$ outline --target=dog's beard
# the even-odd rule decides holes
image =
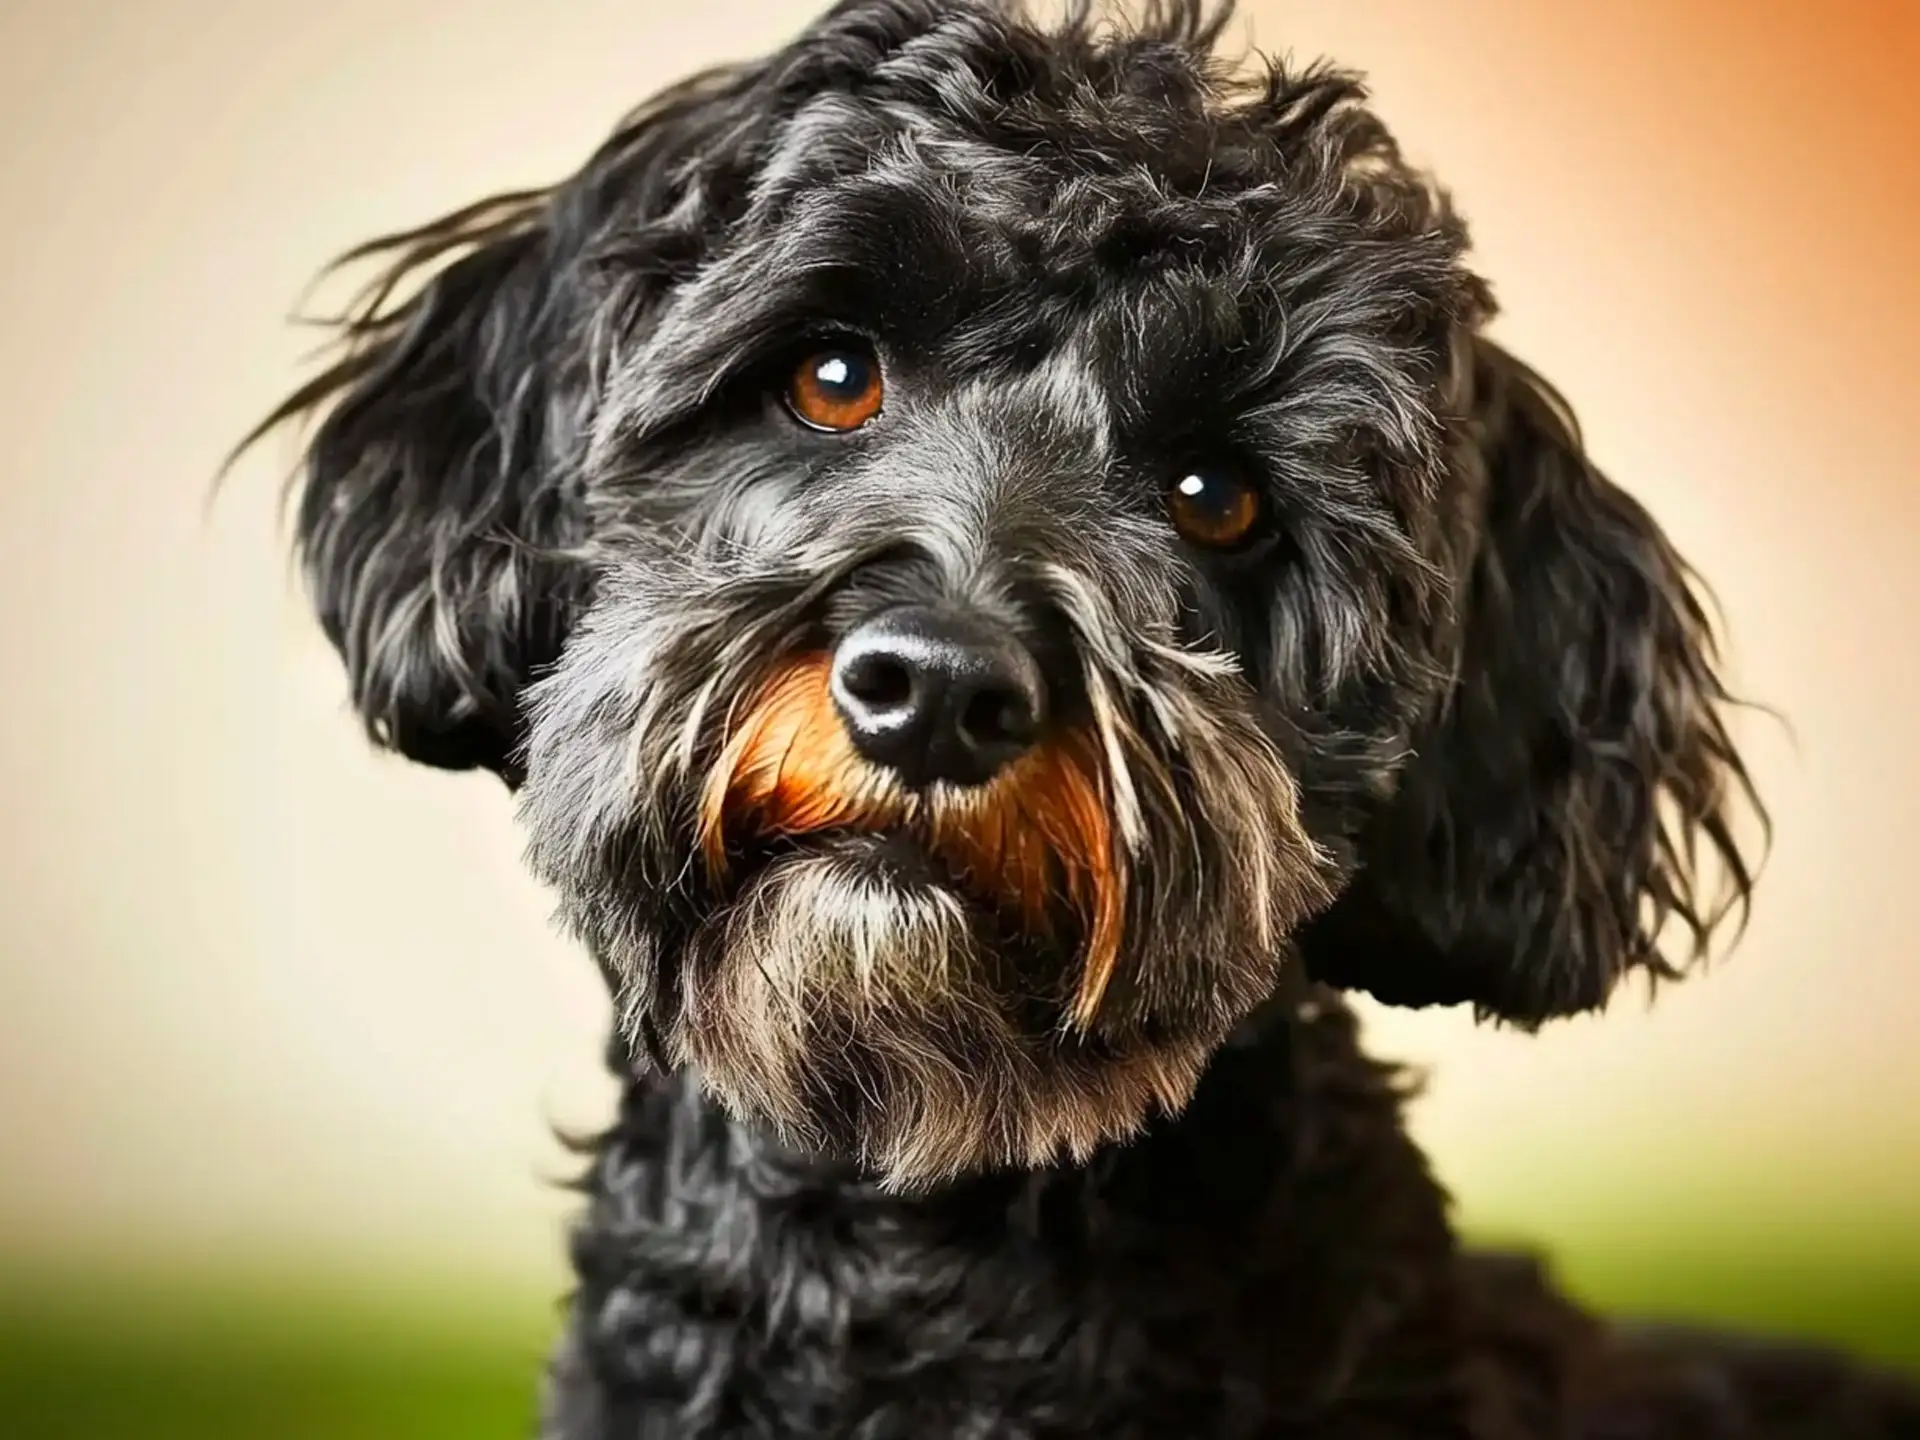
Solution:
[[[1193,1034],[1135,1050],[1051,1035],[1023,987],[1049,964],[1045,950],[993,943],[973,905],[953,884],[903,867],[884,838],[837,835],[771,860],[747,881],[739,898],[692,946],[676,1050],[738,1114],[770,1122],[791,1141],[819,1151],[850,1152],[892,1184],[920,1183],[986,1164],[1042,1164],[1059,1153],[1080,1154],[1132,1125],[1156,1103],[1175,1110],[1186,1100],[1210,1046]]]
[[[561,891],[565,918],[595,949],[619,986],[624,1026],[668,1063],[691,1066],[730,1110],[809,1150],[851,1155],[893,1187],[930,1183],[968,1170],[1076,1158],[1185,1103],[1214,1047],[1275,985],[1291,928],[1330,896],[1328,867],[1299,825],[1297,789],[1271,741],[1257,726],[1245,684],[1219,659],[1152,642],[1105,643],[1126,632],[1092,589],[1059,575],[1055,596],[1082,640],[1087,719],[1048,738],[985,786],[908,791],[857,757],[827,695],[826,662],[804,621],[821,581],[729,582],[665,610],[660,570],[625,597],[613,591],[536,698],[525,808],[535,868]]]

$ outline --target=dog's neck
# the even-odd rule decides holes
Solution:
[[[620,1120],[606,1138],[615,1143],[638,1122],[645,1133],[666,1122],[680,1141],[716,1145],[724,1136],[727,1153],[736,1163],[810,1187],[829,1187],[849,1200],[931,1216],[953,1207],[971,1209],[996,1196],[1014,1207],[1055,1190],[1105,1192],[1126,1187],[1128,1175],[1177,1163],[1196,1176],[1232,1174],[1232,1188],[1241,1194],[1266,1189],[1273,1168],[1285,1168],[1297,1145],[1308,1142],[1301,1103],[1316,1086],[1317,1077],[1302,1068],[1329,1041],[1345,1060],[1357,1050],[1356,1022],[1338,994],[1315,984],[1295,964],[1270,999],[1241,1023],[1217,1052],[1188,1106],[1176,1115],[1156,1115],[1127,1141],[1102,1147],[1092,1158],[1035,1169],[1008,1169],[905,1190],[890,1189],[854,1160],[799,1150],[764,1128],[730,1115],[709,1097],[693,1069],[663,1066],[614,1036],[608,1048],[608,1065],[625,1088]],[[1394,1066],[1372,1064],[1375,1104],[1396,1106],[1404,1090]],[[1216,1227],[1222,1217],[1210,1212],[1207,1223]],[[1270,1143],[1250,1144],[1256,1134]]]
[[[1212,1405],[1280,1398],[1305,1407],[1379,1353],[1384,1339],[1450,1301],[1409,1278],[1444,1273],[1453,1244],[1441,1195],[1398,1121],[1404,1086],[1395,1070],[1359,1058],[1353,1017],[1335,994],[1292,981],[1221,1049],[1188,1108],[1080,1165],[974,1177],[919,1196],[890,1195],[847,1163],[800,1155],[727,1115],[688,1075],[641,1074],[628,1079],[618,1121],[599,1144],[587,1188],[591,1208],[574,1241],[583,1333],[598,1333],[638,1289],[679,1323],[722,1312],[773,1338],[791,1328],[795,1345],[848,1344],[860,1326],[916,1330],[918,1346],[964,1345],[974,1366],[995,1338],[974,1333],[940,1339],[952,1317],[1005,1313],[1008,1344],[1030,1344],[1034,1313],[1053,1317],[1087,1345],[1098,1332],[1101,1363],[1204,1376]]]

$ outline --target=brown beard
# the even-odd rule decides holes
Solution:
[[[1050,736],[983,787],[926,794],[911,793],[858,755],[834,707],[829,688],[830,657],[812,652],[787,661],[763,684],[732,730],[702,789],[699,842],[711,876],[726,873],[730,835],[792,836],[831,831],[875,834],[906,831],[971,893],[1010,914],[1031,934],[1052,937],[1061,901],[1077,926],[1080,982],[1067,1013],[1072,1026],[1083,1031],[1091,1024],[1113,974],[1121,946],[1128,882],[1127,860],[1111,825],[1107,772],[1093,737],[1074,729]]]

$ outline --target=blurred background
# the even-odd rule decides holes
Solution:
[[[566,1158],[551,1130],[599,1124],[611,1095],[597,1065],[607,1007],[589,963],[552,934],[499,785],[374,757],[346,712],[341,674],[301,609],[274,512],[288,448],[252,456],[211,508],[208,483],[226,447],[282,393],[312,339],[284,322],[305,281],[335,251],[492,191],[568,172],[632,102],[691,67],[777,45],[813,12],[811,2],[627,0],[9,0],[0,13],[0,391],[0,676],[0,1428],[12,1435],[508,1436],[523,1433],[561,1290]],[[1919,8],[1905,0],[1617,0],[1606,6],[1370,0],[1245,5],[1240,37],[1365,68],[1408,149],[1454,189],[1506,308],[1499,332],[1573,397],[1601,464],[1648,502],[1724,601],[1739,685],[1791,718],[1742,727],[1780,833],[1746,945],[1704,980],[1529,1038],[1476,1028],[1464,1014],[1367,1014],[1374,1048],[1434,1068],[1414,1119],[1474,1234],[1545,1245],[1577,1291],[1609,1307],[1827,1337],[1920,1368],[1920,964],[1913,945],[1920,591],[1920,311]]]

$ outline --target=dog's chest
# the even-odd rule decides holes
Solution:
[[[545,1434],[552,1440],[636,1440],[641,1437],[891,1440],[1196,1437],[1361,1436],[1409,1433],[1371,1426],[1341,1397],[1421,1326],[1422,1296],[1406,1294],[1408,1250],[1447,1245],[1438,1211],[1374,1216],[1320,1184],[1301,1184],[1296,1137],[1276,1133],[1270,1096],[1214,1086],[1175,1129],[1082,1170],[975,1181],[933,1199],[901,1200],[774,1150],[678,1083],[633,1090],[594,1170],[591,1209],[573,1244],[581,1286],[552,1381]],[[1433,1421],[1417,1433],[1450,1435],[1443,1375],[1404,1377],[1388,1408],[1412,1407]],[[1399,1133],[1362,1126],[1317,1137],[1319,1159],[1354,1179],[1375,1157],[1345,1152],[1346,1136]]]

